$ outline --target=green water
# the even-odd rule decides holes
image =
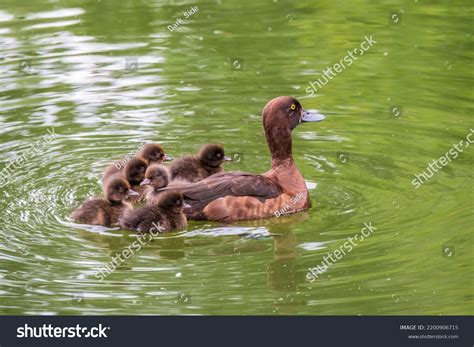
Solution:
[[[473,68],[472,1],[280,1],[78,1],[0,0],[0,170],[29,149],[30,155],[2,181],[0,208],[0,314],[191,314],[324,315],[473,314],[473,176],[474,144],[466,148],[418,189],[413,188],[412,179],[474,130],[472,79]],[[299,125],[293,133],[294,158],[310,188],[312,207],[308,212],[285,218],[228,225],[208,222],[191,222],[186,231],[163,235],[148,243],[102,282],[93,274],[136,239],[131,232],[72,224],[69,213],[88,197],[100,194],[100,178],[105,165],[147,142],[159,142],[173,157],[195,152],[202,143],[219,142],[237,159],[225,169],[261,173],[269,169],[270,161],[261,126],[261,111],[266,102],[277,95],[294,95],[305,107],[318,109],[328,117],[324,122]],[[377,43],[317,92],[315,97],[308,97],[305,88],[371,34]],[[305,278],[309,268],[318,267],[326,254],[339,248],[369,221],[378,229],[311,283]],[[55,135],[50,144],[40,145],[49,128]],[[166,28],[181,17],[183,22],[173,33]],[[197,5],[198,12],[186,19],[182,13]],[[39,141],[37,153],[30,146]]]

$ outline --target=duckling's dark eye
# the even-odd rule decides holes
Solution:
[[[175,203],[177,206],[181,204],[181,201],[179,200],[178,199]]]
[[[217,153],[217,157],[219,158],[223,155],[221,153]]]
[[[143,168],[142,166],[140,169],[140,172],[144,172],[145,170],[144,166]]]

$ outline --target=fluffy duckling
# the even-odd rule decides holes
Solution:
[[[183,195],[181,193],[174,191],[170,191],[163,193],[158,197],[155,205],[140,208],[127,212],[119,221],[121,227],[125,229],[134,230],[142,233],[146,233],[150,232],[155,233],[161,233],[176,230],[181,230],[187,228],[187,219],[183,212],[183,208],[188,204],[184,203]]]
[[[173,158],[165,154],[163,147],[157,144],[146,144],[135,157],[127,157],[108,166],[105,170],[103,177],[103,182],[109,177],[118,173],[123,173],[126,169],[128,164],[135,158],[140,158],[148,165],[155,164],[159,164],[165,161],[169,161]]]
[[[98,198],[87,201],[72,213],[71,217],[75,222],[87,224],[100,225],[108,227],[118,223],[118,219],[127,211],[132,211],[132,206],[124,200],[128,197],[138,196],[139,194],[133,190],[127,180],[118,175],[108,180],[104,188],[105,198]]]
[[[155,164],[159,164],[163,162],[164,161],[170,161],[174,159],[170,156],[165,154],[163,147],[157,144],[146,144],[142,149],[137,155],[137,157],[139,157],[143,159],[147,162],[148,165]]]
[[[158,190],[165,187],[169,184],[169,176],[167,168],[164,166],[155,164],[148,167],[145,173],[145,179],[141,182],[140,186],[147,186],[148,188],[145,194],[148,207],[156,204],[156,200],[160,194]]]
[[[171,180],[179,180],[192,183],[197,182],[216,173],[223,171],[221,164],[226,161],[231,161],[231,158],[225,156],[223,147],[216,144],[209,144],[202,146],[197,155],[191,156],[185,156],[176,160],[171,164],[170,168]]]
[[[138,157],[134,157],[128,162],[123,169],[117,170],[115,166],[109,166],[106,170],[103,177],[102,182],[105,183],[109,178],[118,174],[122,176],[128,181],[132,188],[141,194],[144,190],[143,187],[140,187],[140,183],[142,182],[145,177],[145,173],[148,165],[144,159]]]

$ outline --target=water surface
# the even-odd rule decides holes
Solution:
[[[411,180],[474,130],[472,80],[472,6],[470,1],[431,2],[423,1],[352,1],[350,6],[331,1],[131,1],[25,1],[3,0],[0,9],[0,170],[4,170],[21,155],[26,157],[2,182],[0,205],[0,314],[191,314],[324,315],[473,314],[473,147],[467,147],[417,190]],[[135,240],[135,234],[125,231],[72,224],[69,213],[88,197],[100,194],[100,179],[105,165],[147,142],[159,142],[173,157],[195,152],[203,143],[219,142],[237,159],[225,169],[261,173],[269,169],[270,161],[261,126],[261,110],[267,101],[278,95],[294,95],[307,108],[317,108],[328,117],[323,123],[300,125],[293,133],[294,159],[307,180],[313,205],[307,213],[277,219],[224,225],[210,222],[191,222],[186,231],[162,235],[148,244],[101,282],[94,273]],[[312,283],[306,279],[307,272],[370,222],[378,229]],[[310,98],[304,89],[371,34],[377,43]],[[173,32],[166,28],[180,16],[184,22]],[[199,11],[186,19],[183,13],[195,6]]]

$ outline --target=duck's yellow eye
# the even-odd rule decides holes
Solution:
[[[293,103],[290,107],[291,110],[295,110],[296,109],[296,105],[294,104]]]

